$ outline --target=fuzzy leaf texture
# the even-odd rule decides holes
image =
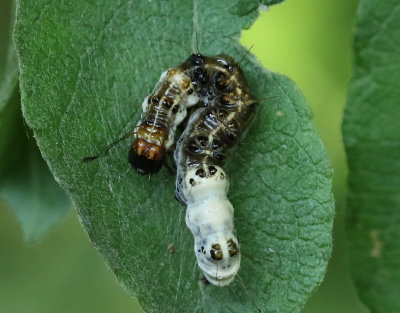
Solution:
[[[22,0],[19,4],[16,40],[21,66],[21,84],[23,105],[26,121],[33,129],[40,148],[57,179],[73,198],[83,225],[92,241],[126,289],[138,298],[145,312],[259,312],[299,312],[310,295],[322,281],[331,251],[331,236],[334,207],[331,191],[331,168],[325,151],[312,122],[312,113],[300,92],[289,79],[266,70],[237,43],[241,29],[250,26],[257,16],[258,1],[87,1],[51,2]],[[231,181],[230,199],[235,207],[236,226],[241,243],[243,256],[239,277],[229,287],[219,288],[202,284],[193,249],[193,238],[185,223],[185,208],[174,200],[174,175],[165,169],[150,178],[140,176],[130,169],[127,159],[130,140],[123,142],[100,159],[88,164],[82,163],[82,158],[93,154],[134,127],[140,118],[142,100],[150,93],[164,70],[180,63],[197,50],[196,31],[199,49],[204,55],[229,54],[238,60],[246,55],[241,65],[258,99],[276,97],[262,102],[256,121],[226,169]],[[176,251],[172,254],[166,249],[172,243]]]
[[[400,195],[400,111],[399,106],[400,90],[400,5],[398,1],[361,0],[358,8],[355,41],[355,74],[349,85],[349,94],[344,118],[343,131],[349,166],[348,231],[352,272],[359,295],[374,313],[389,313],[400,312],[400,300],[399,296],[400,284]]]
[[[0,195],[6,202],[17,218],[21,226],[25,242],[35,242],[41,239],[47,231],[61,221],[71,204],[64,191],[58,186],[41,155],[32,137],[28,138],[28,130],[23,126],[20,98],[18,87],[18,67],[15,49],[10,38],[7,58],[3,75],[0,80],[0,134],[4,134],[0,138]],[[12,27],[14,24],[14,18],[12,18]]]

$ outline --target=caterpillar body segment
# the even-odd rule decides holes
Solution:
[[[143,113],[140,120],[137,125],[137,130],[135,133],[135,139],[129,152],[128,160],[138,173],[143,175],[158,172],[164,162],[165,155],[173,146],[176,128],[185,118],[187,114],[187,108],[196,104],[199,100],[197,95],[194,91],[194,87],[188,74],[191,65],[185,62],[179,66],[163,72],[151,95],[147,96],[142,104]]]

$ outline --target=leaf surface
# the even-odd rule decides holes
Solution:
[[[361,0],[358,8],[355,41],[355,74],[349,85],[349,94],[344,118],[343,131],[349,166],[348,223],[348,232],[352,272],[360,297],[370,308],[372,312],[388,313],[400,311],[400,300],[398,296],[400,288],[400,233],[399,229],[400,213],[400,113],[399,105],[400,89],[400,4],[394,0],[382,2],[371,0]]]
[[[20,223],[25,241],[30,242],[38,241],[52,227],[61,221],[67,210],[71,205],[64,192],[56,183],[45,162],[42,158],[33,137],[29,138],[28,130],[23,124],[18,83],[19,74],[16,53],[10,37],[8,44],[8,55],[5,65],[5,69],[0,79],[0,135],[0,181],[0,195],[7,203],[16,216]],[[14,16],[12,22],[12,30],[14,23]]]
[[[193,251],[193,239],[185,224],[185,209],[174,200],[174,176],[165,169],[150,178],[140,176],[130,169],[127,158],[130,142],[121,143],[107,155],[89,164],[82,163],[82,158],[96,153],[135,126],[140,117],[143,98],[149,94],[163,71],[180,63],[198,48],[204,55],[229,54],[238,60],[246,55],[246,50],[237,43],[241,29],[250,26],[257,16],[258,1],[108,1],[34,2],[21,0],[19,8],[16,39],[21,65],[21,88],[26,121],[33,129],[39,145],[55,176],[72,196],[83,224],[92,241],[126,289],[137,296],[145,312],[299,312],[307,299],[322,280],[331,251],[331,233],[334,208],[331,190],[331,168],[321,141],[315,131],[310,110],[296,86],[286,77],[268,72],[249,54],[241,64],[252,88],[259,99],[277,97],[261,103],[257,120],[226,168],[231,180],[230,198],[235,208],[236,223],[243,254],[240,276],[227,288],[219,288],[203,284]],[[174,244],[175,253],[169,253],[167,246]]]

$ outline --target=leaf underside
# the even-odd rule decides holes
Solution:
[[[357,22],[355,40],[355,74],[349,85],[349,93],[343,126],[343,132],[349,165],[348,224],[347,230],[349,239],[350,257],[352,272],[360,297],[370,308],[372,312],[388,313],[400,311],[400,256],[399,228],[400,216],[400,112],[399,108],[400,90],[400,4],[394,0],[384,2],[369,0],[361,0],[357,14]]]
[[[235,220],[243,255],[239,276],[230,286],[223,288],[204,285],[194,256],[192,235],[185,225],[185,208],[174,200],[174,175],[165,169],[150,178],[140,176],[128,168],[127,157],[130,141],[122,143],[105,156],[88,164],[82,163],[82,157],[94,154],[135,126],[140,117],[142,100],[151,90],[164,70],[180,63],[198,48],[204,55],[228,54],[239,60],[247,51],[237,43],[242,27],[249,27],[257,16],[258,1],[120,1],[48,3],[20,0],[16,33],[16,42],[21,65],[21,85],[24,115],[28,124],[32,127],[40,148],[54,174],[74,200],[83,225],[91,239],[119,280],[131,294],[136,295],[146,312],[258,312],[299,312],[307,299],[322,280],[331,251],[331,235],[334,207],[331,192],[331,169],[325,151],[312,123],[312,115],[301,93],[288,78],[265,71],[250,54],[240,63],[258,99],[274,97],[261,103],[257,119],[226,168],[231,184],[229,196],[235,208]],[[175,254],[167,250],[168,244],[174,244]]]

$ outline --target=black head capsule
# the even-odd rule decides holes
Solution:
[[[131,165],[136,171],[139,174],[143,175],[150,174],[158,172],[161,168],[164,162],[164,151],[163,147],[155,144],[150,143],[143,139],[137,138],[132,145],[128,155],[128,160]]]
[[[160,170],[163,164],[163,160],[154,160],[146,158],[145,156],[139,155],[132,149],[130,149],[128,157],[128,160],[131,165],[136,171],[138,174],[143,175],[151,174],[156,173]]]

